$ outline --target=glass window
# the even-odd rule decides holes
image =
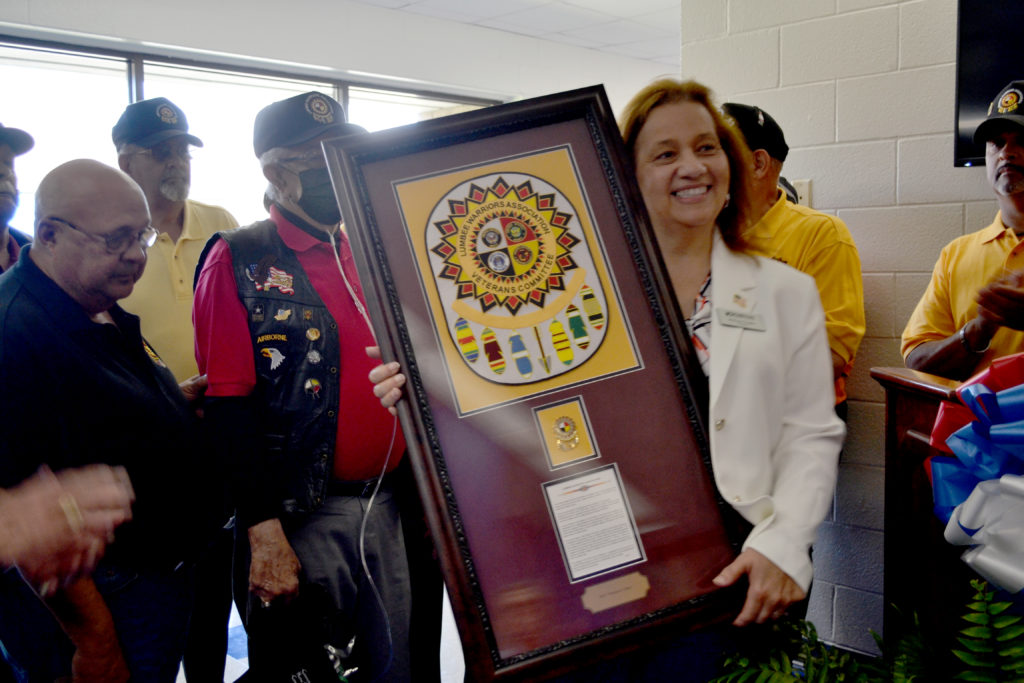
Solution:
[[[263,205],[263,196],[267,184],[253,150],[253,126],[256,114],[269,103],[312,90],[331,94],[333,90],[331,83],[278,78],[162,64],[145,63],[144,98],[167,97],[183,110],[188,120],[190,131],[203,141],[204,147],[193,149],[191,199],[224,207],[243,225],[265,218],[267,213]]]
[[[479,106],[428,98],[414,94],[354,87],[349,87],[348,117],[351,122],[359,124],[371,132],[465,111],[479,108]]]
[[[5,99],[0,106],[0,123],[26,130],[37,140],[34,149],[16,160],[21,203],[11,225],[31,234],[35,190],[43,176],[58,164],[77,158],[92,158],[116,167],[116,152],[111,139],[111,129],[130,100],[128,60],[141,60],[143,98],[168,97],[186,113],[190,129],[205,145],[193,150],[191,199],[226,207],[243,226],[267,216],[262,200],[267,183],[252,150],[252,129],[256,113],[269,103],[312,90],[334,95],[348,84],[339,81],[253,73],[148,60],[144,55],[110,52],[104,55],[91,54],[87,48],[22,45],[10,39],[0,45],[0,76],[7,92],[33,93],[37,95]],[[396,91],[348,86],[348,119],[374,131],[473,109],[481,105]],[[46,83],[45,95],[40,95],[39,83]]]
[[[92,158],[108,164],[117,165],[110,131],[126,105],[129,97],[126,60],[53,50],[0,45],[0,78],[6,93],[22,93],[23,97],[5,97],[0,105],[0,120],[4,125],[22,129],[31,134],[35,140],[34,148],[16,159],[15,166],[20,194],[20,205],[10,225],[26,233],[33,234],[35,191],[42,177],[57,165],[74,158]]]

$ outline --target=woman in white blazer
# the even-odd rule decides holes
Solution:
[[[781,263],[748,254],[743,232],[749,225],[749,153],[742,139],[712,104],[709,91],[698,83],[663,80],[644,88],[627,106],[620,125],[669,275],[709,383],[711,456],[715,481],[722,496],[752,525],[740,555],[714,579],[720,587],[748,577],[747,600],[733,623],[738,626],[778,619],[789,605],[805,598],[812,578],[809,549],[832,498],[844,427],[834,412],[831,362],[820,301],[812,278]],[[715,629],[691,635],[666,647],[656,647],[566,676],[559,680],[652,680],[705,681],[717,672],[718,655],[739,641]],[[401,396],[405,380],[396,363],[387,363],[370,371],[375,393],[390,410]]]
[[[743,545],[741,554],[715,578],[716,585],[731,585],[746,574],[749,584],[746,601],[734,624],[738,626],[776,619],[808,593],[812,573],[809,550],[832,499],[844,427],[834,412],[831,367],[821,304],[812,278],[783,264],[748,253],[744,233],[749,223],[749,153],[742,139],[714,106],[708,89],[700,84],[665,79],[644,88],[628,103],[621,120],[622,135],[634,160],[637,179],[679,304],[709,382],[709,422],[712,467],[720,495],[753,526]]]

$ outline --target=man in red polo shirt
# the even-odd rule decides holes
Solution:
[[[323,643],[342,650],[355,635],[352,661],[364,679],[396,681],[437,679],[440,588],[436,578],[427,580],[427,628],[409,635],[414,593],[409,586],[438,571],[430,560],[418,567],[424,546],[417,500],[403,462],[405,444],[394,418],[376,401],[367,374],[378,363],[365,354],[375,342],[364,309],[365,303],[319,142],[325,139],[364,132],[346,121],[341,105],[326,95],[310,91],[263,108],[255,121],[254,148],[270,186],[270,219],[213,237],[200,261],[193,311],[199,372],[207,374],[206,419],[232,471],[241,555],[236,558],[236,602],[247,584],[250,599],[241,607],[252,643],[263,624],[287,621],[304,596],[317,595],[331,610],[314,618],[330,625]],[[289,671],[282,648],[249,647],[252,672]],[[412,662],[411,649],[422,644],[427,662]],[[362,571],[364,559],[373,581]]]

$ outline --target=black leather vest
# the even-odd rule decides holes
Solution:
[[[272,220],[266,220],[243,228],[219,233],[208,243],[200,260],[200,269],[217,237],[225,240],[230,248],[239,298],[246,308],[256,368],[257,381],[253,396],[260,407],[258,427],[263,437],[272,471],[284,473],[283,489],[285,493],[283,513],[299,513],[314,510],[322,505],[332,473],[340,395],[339,382],[339,333],[337,324],[308,279],[295,253],[283,243]]]

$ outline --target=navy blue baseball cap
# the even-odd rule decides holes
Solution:
[[[337,137],[366,132],[365,128],[347,122],[343,106],[328,95],[312,91],[270,104],[257,114],[254,126],[254,152],[258,158],[274,147],[295,147],[322,136]]]
[[[0,144],[7,144],[16,156],[23,154],[31,149],[34,145],[34,140],[31,135],[24,131],[16,128],[6,127],[0,122]]]
[[[203,147],[202,141],[197,137],[188,133],[188,125],[186,117],[179,107],[166,98],[159,97],[141,101],[128,105],[112,130],[112,139],[116,146],[126,143],[134,144],[146,148],[150,148],[170,138],[184,136],[191,145]]]

